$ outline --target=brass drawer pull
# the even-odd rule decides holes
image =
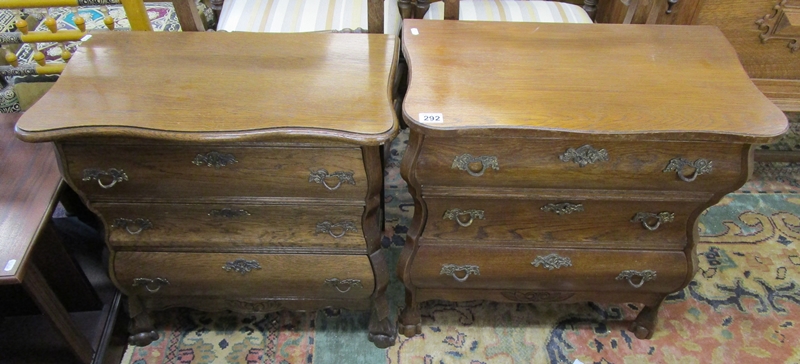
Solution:
[[[693,162],[683,158],[675,158],[670,161],[663,171],[664,173],[675,172],[680,179],[686,182],[691,182],[695,180],[698,175],[707,174],[711,174],[713,167],[713,162],[705,159],[698,159]],[[694,170],[690,177],[685,176],[683,172],[684,168],[688,166],[695,169]]]
[[[354,222],[350,221],[345,221],[338,223],[333,223],[326,221],[317,224],[315,234],[326,233],[333,237],[337,239],[342,237],[348,232],[359,232]],[[340,233],[336,233],[337,230]]]
[[[155,293],[159,291],[161,287],[170,284],[168,280],[164,278],[157,278],[153,279],[145,278],[133,278],[133,287],[144,286],[147,291],[151,293]]]
[[[640,288],[645,282],[657,279],[656,278],[656,272],[652,270],[645,270],[641,271],[631,270],[623,270],[616,278],[616,280],[626,280],[635,288]],[[640,277],[639,283],[634,283],[633,280],[634,277]]]
[[[124,228],[128,233],[132,235],[136,235],[140,233],[145,230],[152,229],[153,225],[150,220],[142,218],[137,218],[133,220],[124,218],[116,218],[114,222],[111,227],[114,228]],[[132,230],[131,227],[135,226],[136,228]]]
[[[320,169],[316,171],[311,171],[308,179],[309,183],[314,183],[323,184],[327,189],[332,191],[337,189],[344,183],[355,185],[354,172],[337,171],[329,174],[326,169]],[[331,178],[334,177],[338,179],[338,181],[336,185],[332,187],[326,182],[326,178]]]
[[[598,150],[587,144],[576,149],[574,148],[569,148],[562,154],[558,158],[563,162],[569,162],[571,161],[577,164],[581,167],[585,167],[586,165],[609,160],[608,153],[605,149]]]
[[[582,204],[574,204],[564,202],[566,203],[561,203],[555,204],[551,203],[541,207],[541,211],[553,212],[559,215],[570,214],[574,212],[583,212],[584,208]]]
[[[337,289],[341,293],[345,293],[349,292],[353,288],[363,288],[361,280],[357,279],[346,279],[340,280],[337,278],[327,278],[324,283],[325,285],[332,286]],[[347,288],[343,290],[341,287],[343,286]]]
[[[465,265],[443,264],[439,275],[448,275],[453,277],[456,281],[460,282],[464,282],[468,279],[470,275],[480,275],[480,271],[478,265]],[[457,272],[464,272],[464,277],[458,277]]]
[[[662,223],[666,223],[674,221],[674,213],[664,211],[657,214],[653,213],[645,212],[638,212],[633,218],[630,222],[641,222],[644,227],[651,231],[654,231],[659,228]],[[651,220],[655,220],[655,222],[651,224]]]
[[[107,189],[113,187],[116,183],[124,181],[128,181],[128,177],[126,173],[121,169],[111,168],[106,171],[98,169],[91,168],[83,170],[83,181],[90,181],[96,179],[100,187]],[[102,178],[105,177],[111,177],[111,182],[107,184],[103,183]]]
[[[207,215],[213,217],[232,218],[236,218],[244,216],[248,216],[252,215],[246,210],[242,209],[237,210],[229,208],[225,208],[221,209],[217,209],[211,210]]]
[[[197,154],[192,163],[198,166],[206,165],[209,167],[213,167],[217,168],[224,167],[230,164],[239,163],[232,154],[222,153],[212,151],[205,154]]]
[[[456,156],[452,164],[451,169],[457,169],[468,172],[471,176],[478,177],[483,175],[487,168],[491,168],[494,170],[499,170],[498,160],[496,156],[483,156],[475,157],[469,154],[461,154],[463,155]],[[476,163],[480,163],[482,168],[478,171],[475,171],[469,166]]]
[[[244,259],[237,259],[233,261],[225,263],[222,267],[227,272],[234,271],[244,275],[255,269],[260,269],[262,268],[258,262],[254,260],[249,261]]]
[[[563,257],[557,254],[553,253],[546,256],[538,256],[530,263],[535,267],[539,267],[540,264],[542,267],[548,269],[548,270],[559,269],[563,267],[572,267],[572,263],[570,257]]]
[[[443,219],[448,220],[455,220],[459,225],[463,227],[467,227],[471,225],[476,218],[483,220],[484,218],[484,211],[482,210],[468,209],[470,210],[462,210],[456,208],[452,209],[446,210],[443,216]],[[469,216],[469,220],[466,222],[462,222],[461,216]]]

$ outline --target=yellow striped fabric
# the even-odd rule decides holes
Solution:
[[[552,1],[517,1],[495,0],[464,0],[459,2],[459,20],[488,21],[546,22],[553,23],[593,23],[588,15],[581,7],[571,4]],[[436,2],[431,4],[430,8],[423,19],[444,20],[444,2]]]
[[[257,32],[306,32],[349,29],[368,29],[368,23],[367,0],[226,0],[223,5],[217,30]],[[396,0],[384,0],[384,34],[399,34],[401,23],[401,18]]]

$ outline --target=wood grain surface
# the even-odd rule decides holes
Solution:
[[[381,34],[338,34],[316,33],[279,34],[232,32],[116,32],[112,34],[96,34],[81,46],[54,87],[26,113],[17,127],[18,134],[27,141],[40,141],[98,133],[109,135],[191,140],[260,139],[312,134],[335,140],[354,139],[367,144],[378,145],[389,139],[397,130],[392,104],[391,87],[397,55],[395,37]]]
[[[405,20],[403,34],[404,53],[411,69],[410,86],[404,102],[404,117],[411,128],[426,128],[433,134],[439,131],[456,130],[467,135],[471,129],[487,130],[505,128],[515,131],[520,136],[577,133],[625,136],[659,134],[660,139],[766,142],[783,133],[788,125],[784,114],[755,87],[737,60],[735,51],[718,29],[704,26],[659,26],[604,24],[558,24]],[[445,121],[439,124],[421,123],[419,113],[441,113]],[[416,28],[419,35],[412,35],[411,28]]]

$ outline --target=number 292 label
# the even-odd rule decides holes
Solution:
[[[443,114],[441,113],[420,113],[419,116],[419,122],[424,123],[443,123],[444,121]]]

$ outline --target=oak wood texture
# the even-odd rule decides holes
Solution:
[[[55,141],[61,174],[105,225],[107,243],[112,253],[111,276],[117,286],[128,295],[132,320],[129,344],[147,345],[157,338],[150,311],[171,307],[188,307],[209,311],[225,309],[247,312],[267,312],[282,309],[317,309],[330,306],[372,310],[368,339],[380,348],[395,344],[396,334],[385,296],[388,279],[386,262],[380,250],[383,176],[381,149],[398,131],[392,91],[398,46],[393,36],[336,34],[254,34],[236,33],[209,35],[182,33],[163,37],[93,37],[83,55],[78,54],[57,83],[66,87],[52,90],[17,126],[18,137],[30,141]],[[201,59],[193,66],[169,70],[157,48],[181,60]],[[260,267],[243,274],[222,269],[229,261],[231,270],[257,260]],[[104,88],[109,77],[119,77],[126,87],[123,93]],[[65,106],[71,116],[51,120],[45,113]],[[138,62],[130,59],[131,44],[140,44],[149,51],[137,51]],[[95,64],[117,64],[114,74],[100,72]],[[86,93],[73,93],[78,84]],[[95,112],[105,113],[105,117],[88,116]],[[221,43],[209,50],[207,42]],[[153,78],[139,73],[151,71]]]
[[[671,12],[667,14],[668,4],[668,0],[631,0],[629,6],[618,0],[598,0],[598,11],[595,20],[598,23],[622,23],[626,17],[630,17],[628,24],[654,24],[687,25],[692,24],[704,0],[680,0],[671,7]]]
[[[785,116],[752,84],[736,58],[736,53],[720,32],[712,27],[676,27],[666,31],[659,27],[632,25],[624,27],[608,24],[534,24],[491,22],[430,22],[419,20],[404,20],[403,46],[407,61],[414,73],[404,102],[404,116],[412,129],[420,124],[419,113],[443,113],[444,123],[425,125],[433,137],[438,132],[459,130],[460,134],[485,133],[493,129],[511,129],[518,136],[576,133],[618,135],[649,134],[663,140],[695,140],[712,138],[719,141],[765,142],[786,130]],[[458,47],[452,46],[452,37],[459,37]],[[417,28],[419,35],[411,34],[410,28]],[[614,47],[608,46],[609,39],[614,39]]]
[[[279,139],[313,135],[318,138],[378,145],[384,142],[397,131],[395,115],[385,104],[392,101],[391,88],[396,60],[395,37],[376,34],[365,35],[308,33],[291,34],[200,32],[161,33],[131,32],[95,35],[76,52],[58,83],[26,113],[17,126],[18,135],[26,141],[41,141],[101,133],[108,136],[142,137],[206,142],[272,138]],[[61,110],[59,119],[51,116],[51,109]],[[357,100],[358,107],[342,100]],[[175,67],[175,59],[180,59],[183,67]]]
[[[687,286],[697,271],[698,216],[747,180],[753,166],[753,143],[769,142],[788,128],[786,117],[757,90],[736,60],[736,54],[719,32],[709,27],[658,27],[615,25],[569,25],[406,21],[403,42],[412,75],[403,113],[412,133],[400,169],[415,203],[414,216],[398,266],[398,275],[406,287],[406,306],[399,318],[401,334],[409,336],[421,333],[418,302],[431,299],[466,300],[489,299],[507,302],[638,302],[647,305],[630,327],[640,340],[652,337],[659,305],[666,295]],[[549,203],[581,204],[582,208],[569,213],[540,210]],[[442,123],[426,123],[418,114],[442,112]],[[696,163],[676,170],[668,167],[676,158]],[[445,48],[440,41],[457,38],[458,46]],[[652,214],[636,220],[639,211]],[[412,35],[408,28],[416,28],[419,35]],[[461,159],[465,152],[474,158]],[[654,279],[642,282],[644,275]]]
[[[76,156],[69,160],[65,171],[70,181],[93,199],[148,198],[195,199],[198,194],[208,197],[260,196],[265,197],[312,197],[362,201],[367,190],[361,150],[356,146],[349,148],[267,148],[194,145],[171,145],[163,143],[157,146],[63,144],[64,153]],[[354,184],[344,182],[335,190],[329,190],[321,183],[309,182],[310,174],[324,168],[330,175],[336,172],[351,173]],[[107,175],[97,179],[84,180],[84,171],[88,169],[107,171],[112,168],[123,171],[129,178],[125,181],[121,181],[108,188],[103,188],[100,184],[108,185],[113,182]],[[218,166],[211,166],[197,158],[214,152],[232,156],[237,161]],[[332,188],[340,182],[337,177],[329,177],[325,182]],[[196,159],[202,163],[195,164]]]

